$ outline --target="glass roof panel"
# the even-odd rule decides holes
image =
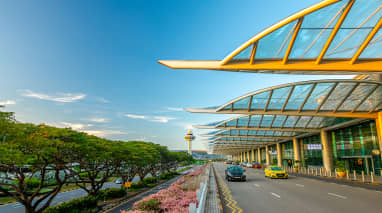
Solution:
[[[325,98],[332,87],[333,87],[334,83],[321,83],[317,84],[307,101],[304,105],[303,110],[316,110],[318,107],[321,101]]]
[[[229,130],[231,131],[230,135],[234,136],[235,135],[239,135],[239,130]]]
[[[231,104],[227,105],[227,106],[222,109],[224,110],[231,110],[232,105]]]
[[[246,127],[248,124],[248,118],[249,120],[248,116],[240,118],[238,120],[238,127]]]
[[[254,136],[252,135],[257,135],[257,131],[255,130],[250,130],[248,133],[248,135]]]
[[[250,97],[245,97],[247,98],[244,98],[238,101],[234,102],[234,107],[233,105],[234,110],[237,109],[248,109],[249,107],[249,105]]]
[[[261,122],[260,127],[270,127],[273,120],[273,117],[275,116],[271,115],[264,115],[262,120],[262,124]]]
[[[265,91],[267,92],[260,93],[253,96],[251,107],[251,110],[255,110],[258,109],[263,110],[265,107],[267,103],[269,97],[270,91]]]
[[[214,122],[206,124],[205,126],[215,126],[221,123],[223,121],[216,121],[218,122]]]
[[[258,42],[258,46],[257,46],[255,59],[274,58],[283,58],[291,38],[297,22],[297,20],[296,20],[280,28],[269,34],[263,38]]]
[[[334,120],[336,121],[332,124],[334,125],[343,124],[341,123],[347,122],[355,119],[353,118],[344,118],[338,117]]]
[[[343,28],[366,27],[373,27],[377,22],[382,15],[381,5],[381,1],[379,0],[356,0],[351,9],[347,15],[341,27]]]
[[[252,52],[253,44],[252,44],[245,49],[236,55],[233,59],[236,60],[241,60],[245,59],[249,60]]]
[[[339,111],[352,111],[365,97],[365,95],[369,94],[374,88],[375,90],[375,86],[373,85],[362,83],[352,92],[352,93],[345,101],[339,109]],[[368,105],[367,101],[366,101],[356,110],[359,111],[368,111],[366,110],[370,107],[367,107]],[[369,102],[370,104],[372,103],[370,102]],[[360,107],[362,106],[363,104],[363,107]]]
[[[365,28],[367,29],[340,29],[337,33],[328,50],[325,56],[325,58],[352,58],[355,53],[361,45],[371,30],[370,28]]]
[[[345,5],[348,1],[344,0],[321,9],[311,13],[305,16],[301,28],[330,28],[334,27],[337,21],[341,14],[341,10]]]
[[[230,131],[228,131],[230,130],[219,133],[219,135],[230,135]]]
[[[382,58],[382,28],[380,28],[376,35],[374,37],[362,53],[359,58]]]
[[[275,136],[281,136],[282,134],[282,132],[280,131],[276,131],[274,135]]]
[[[332,31],[332,29],[300,29],[300,30],[297,37],[291,52],[289,58],[293,59],[297,59],[301,58],[306,59],[312,59],[317,58],[328,38]]]
[[[212,131],[206,134],[207,135],[215,135],[222,132],[226,131],[227,130],[215,130],[217,131]]]
[[[295,86],[295,87],[289,100],[285,108],[285,110],[298,110],[304,101],[310,90],[313,85],[314,84],[308,84],[304,85],[299,85]]]
[[[319,128],[322,128],[330,126],[336,118],[334,117],[325,117],[325,119],[323,119],[321,123]]]
[[[309,116],[301,116],[301,117],[297,123],[296,126],[296,128],[304,128],[308,123],[311,119],[313,117]]]
[[[326,101],[321,108],[321,110],[325,111],[326,110],[335,110],[338,105],[345,98],[344,95],[349,93],[348,92],[355,86],[355,83],[339,83],[330,95]]]
[[[281,127],[283,123],[286,118],[286,116],[284,115],[277,115],[272,125],[272,127]]]
[[[286,122],[285,121],[284,127],[290,127],[288,128],[293,127],[294,127],[294,125],[299,117],[300,116],[289,116]]]
[[[283,106],[287,98],[292,87],[284,87],[282,88],[281,88],[273,90],[273,93],[270,102],[268,106],[268,109],[281,109]]]
[[[240,136],[247,136],[248,130],[240,130],[239,132]]]
[[[265,134],[265,136],[273,136],[274,132],[275,131],[266,131]]]
[[[366,101],[363,102],[357,110],[358,111],[368,111],[374,109],[379,103],[379,108],[375,109],[378,111],[382,107],[380,103],[381,103],[382,99],[382,86],[380,85],[373,93],[373,94],[369,96]]]
[[[236,119],[234,119],[226,123],[226,126],[229,127],[235,127],[236,125]]]
[[[313,118],[308,125],[307,128],[320,128],[320,125],[324,118],[325,120],[325,117],[313,117]]]
[[[250,122],[249,127],[258,127],[259,123],[261,119],[261,115],[252,115],[251,118]]]
[[[265,131],[261,130],[260,130],[256,132],[256,135],[259,136],[264,136],[265,135]]]

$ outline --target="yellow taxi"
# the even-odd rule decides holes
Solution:
[[[264,169],[265,177],[274,178],[278,178],[287,179],[288,177],[288,173],[286,173],[284,169],[280,167],[276,166],[269,166]]]

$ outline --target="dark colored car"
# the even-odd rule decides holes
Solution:
[[[236,161],[235,161],[231,164],[236,165],[240,165],[240,162]]]
[[[234,165],[230,166],[229,165],[225,171],[225,178],[229,181],[233,180],[246,181],[246,175],[244,174],[245,170],[240,166]]]

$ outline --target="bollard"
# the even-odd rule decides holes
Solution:
[[[333,171],[329,170],[329,177],[332,177],[332,172]]]
[[[374,183],[375,182],[374,177],[374,172],[371,172],[371,183]]]
[[[362,173],[362,182],[365,182],[365,175],[363,170]]]
[[[315,168],[315,176],[318,176],[318,168]]]
[[[322,168],[320,166],[319,171],[319,175],[322,176]]]
[[[346,170],[346,177],[349,181],[350,178],[349,177],[349,172],[350,171]]]
[[[357,180],[356,171],[357,170],[353,170],[354,180]]]

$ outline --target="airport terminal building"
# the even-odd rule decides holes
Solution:
[[[257,34],[220,61],[185,61],[163,60],[158,62],[173,69],[200,69],[224,71],[279,74],[328,75],[328,80],[320,80],[297,82],[262,89],[239,97],[218,107],[194,108],[186,110],[195,113],[208,113],[241,115],[226,120],[203,125],[197,125],[198,128],[213,129],[210,133],[203,135],[207,137],[210,150],[217,154],[231,155],[234,160],[291,166],[298,162],[305,167],[323,167],[328,171],[335,171],[337,161],[345,162],[346,170],[381,175],[382,164],[382,1],[378,0],[325,0],[288,17]],[[342,79],[330,80],[330,75],[355,75],[354,79]]]

